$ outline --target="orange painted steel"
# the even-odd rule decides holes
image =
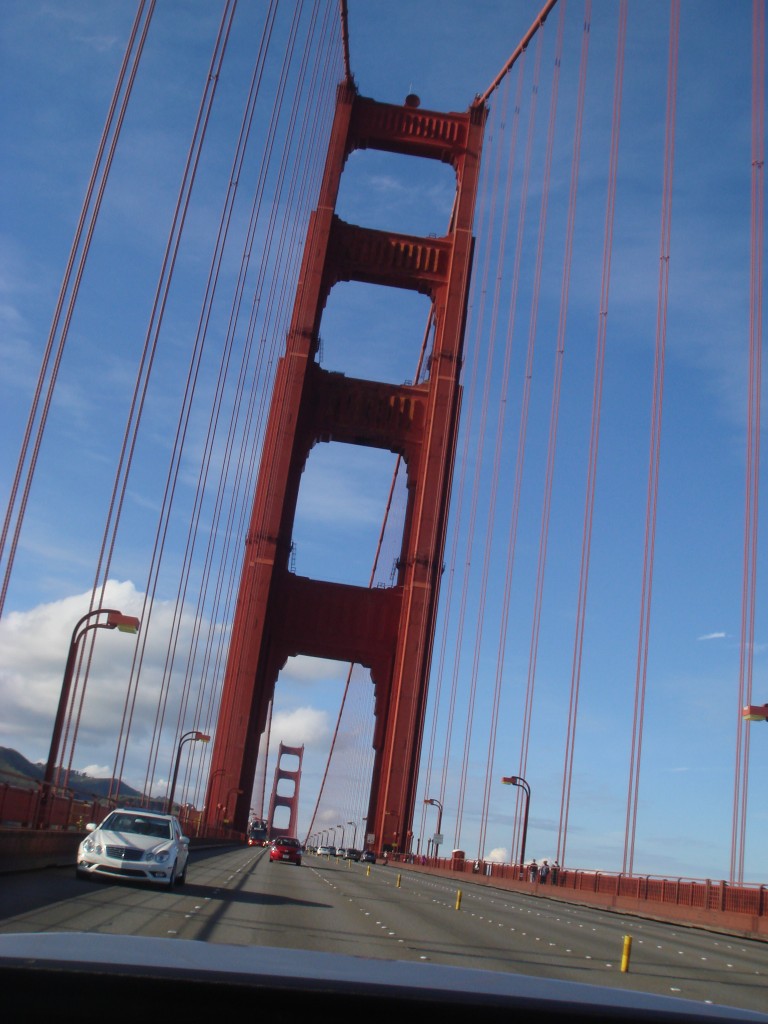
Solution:
[[[298,837],[298,807],[304,746],[294,747],[287,746],[280,742],[278,757],[269,807],[268,821],[269,835],[270,839],[280,836]],[[289,822],[287,827],[274,826],[275,811],[280,807],[286,807],[289,812]],[[285,768],[283,761],[283,757],[298,757],[298,767],[294,769]],[[291,793],[286,792],[286,788],[279,785],[286,780],[291,784]]]
[[[311,217],[285,353],[278,366],[249,531],[211,765],[212,789],[209,807],[234,786],[241,790],[234,817],[235,828],[245,829],[260,740],[279,671],[290,656],[302,654],[359,663],[370,669],[375,691],[374,763],[368,818],[378,849],[404,847],[411,827],[460,404],[460,373],[473,242],[472,224],[486,108],[476,104],[465,113],[440,113],[362,99],[351,83],[341,84],[319,202]],[[301,475],[312,445],[333,440],[388,450],[402,456],[407,468],[408,501],[397,578],[392,587],[371,589],[296,576],[288,570],[292,531]],[[317,361],[320,321],[331,288],[346,280],[419,291],[431,298],[435,327],[427,380],[412,386],[361,380],[322,370]],[[369,229],[343,222],[334,212],[343,165],[351,151],[367,148],[444,161],[456,169],[457,191],[451,224],[445,237],[423,237]]]

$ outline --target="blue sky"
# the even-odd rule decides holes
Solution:
[[[679,78],[666,387],[645,730],[635,870],[697,877],[724,877],[728,870],[736,729],[743,535],[746,364],[748,359],[751,4],[683,0]],[[159,3],[57,386],[0,632],[1,743],[43,760],[72,624],[86,608],[128,395],[220,8],[210,4]],[[668,38],[668,3],[630,1],[602,424],[568,848],[570,863],[615,869],[621,862],[636,657],[657,291]],[[0,221],[0,496],[4,505],[86,182],[135,6],[126,2],[5,0],[0,62],[5,187]],[[445,636],[444,693],[457,679],[457,724],[452,739],[442,832],[474,854],[485,774],[557,10],[547,23],[513,346],[497,518],[487,525],[491,466],[503,359],[500,346],[486,363],[490,306],[482,307],[485,242],[480,230],[465,364],[463,479],[483,481],[472,548],[467,547],[468,496],[452,519],[446,563],[456,551],[455,596],[444,604],[435,652]],[[595,3],[569,311],[567,354],[527,777],[533,789],[529,853],[554,856],[562,777],[565,717],[571,675],[607,176],[618,4]],[[173,291],[111,575],[110,600],[139,615],[174,418],[261,16],[255,5],[240,3]],[[518,772],[521,693],[525,692],[583,5],[569,0],[545,247],[543,284],[486,851],[510,851],[511,795],[500,776]],[[507,60],[541,4],[538,2],[350,1],[350,58],[360,93],[396,103],[416,91],[424,108],[464,110]],[[393,459],[384,454],[319,446],[307,464],[296,529],[296,571],[366,583]],[[334,289],[323,322],[323,365],[352,375],[402,381],[411,378],[427,307],[419,296],[375,295],[360,285]],[[355,153],[344,174],[339,210],[348,221],[409,231],[442,233],[452,203],[453,175],[444,167],[405,169],[395,158]],[[193,417],[142,673],[126,777],[141,785],[176,594],[178,567],[206,420]],[[303,814],[308,814],[345,672],[338,665],[289,664],[277,689],[275,740],[307,744]],[[132,645],[130,638],[101,634],[74,766],[110,768]],[[462,759],[485,537],[492,553],[463,822],[456,825],[456,761]],[[768,826],[756,789],[768,768],[765,726],[753,726],[745,878],[765,881],[761,855]],[[765,700],[765,579],[759,573],[754,653],[754,702]],[[479,438],[471,366],[490,366],[492,399],[484,439]],[[506,298],[521,206],[514,176],[501,293]],[[485,156],[490,160],[513,117],[500,127],[501,92],[493,97]],[[326,821],[334,823],[364,812],[344,800],[361,800],[342,789]],[[468,600],[459,644],[459,589],[468,563]],[[282,4],[277,31],[285,33],[296,4]],[[210,372],[200,382],[200,408],[214,394]],[[444,768],[438,741],[429,795]],[[527,55],[523,93],[529,99],[533,46]],[[184,611],[181,646],[192,627],[192,607]],[[363,679],[357,728],[367,725]],[[446,726],[446,705],[437,708],[439,737]]]

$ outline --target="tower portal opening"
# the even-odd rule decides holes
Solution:
[[[388,565],[378,564],[375,582],[385,583],[401,544],[404,518],[404,485],[396,489],[397,501],[390,500],[393,478],[398,467],[398,457],[390,451],[343,443],[318,443],[311,451],[301,480],[292,541],[292,569],[300,576],[366,587],[370,583],[385,514],[390,505],[387,535],[395,538],[394,543],[387,541]],[[401,460],[398,476],[404,478],[405,468]]]
[[[396,231],[423,236],[446,234],[456,194],[456,173],[452,167],[437,160],[419,160],[405,154],[371,149],[358,149],[348,157],[341,180],[336,207],[337,214],[344,220],[364,227]]]
[[[431,348],[431,330],[420,370],[420,355],[429,322],[431,302],[428,296],[404,289],[360,282],[344,282],[336,285],[331,291],[323,313],[320,328],[319,362],[325,370],[344,373],[348,377],[398,384],[413,383],[427,375],[427,357]]]

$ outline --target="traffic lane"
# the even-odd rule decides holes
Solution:
[[[739,976],[737,984],[750,984],[750,978],[765,978],[768,971],[768,944],[762,941],[734,937],[694,927],[655,921],[646,918],[634,917],[618,912],[608,912],[575,904],[522,895],[521,906],[529,916],[540,919],[542,927],[561,924],[593,942],[601,943],[607,936],[609,953],[617,948],[617,937],[622,945],[625,934],[632,937],[630,964],[632,971],[642,964],[653,968],[663,966],[675,974],[687,974],[691,966],[722,973],[723,979],[732,972]],[[490,896],[491,905],[497,904],[504,896]],[[476,897],[482,905],[484,898],[480,892]]]
[[[189,921],[181,936],[209,942],[239,945],[264,945],[294,948],[327,949],[327,936],[319,943],[313,941],[313,936],[319,929],[318,920],[322,921],[332,908],[328,905],[327,894],[306,866],[269,862],[267,849],[251,861],[250,866],[237,877],[233,874],[221,892],[211,891],[209,899],[195,909],[195,917]]]
[[[349,899],[316,868],[316,858],[306,857],[300,869],[290,864],[270,863],[265,856],[243,877],[238,899],[219,914],[212,904],[201,909],[194,926],[184,936],[218,943],[274,946],[379,958],[392,958],[391,943],[363,919]]]
[[[308,858],[300,868],[283,863],[269,864],[268,850],[243,848],[190,861],[186,884],[170,891],[127,881],[76,880],[71,873],[58,871],[45,880],[36,872],[38,886],[46,892],[47,903],[42,906],[29,889],[26,912],[4,914],[0,896],[0,931],[7,932],[90,932],[187,939],[239,945],[263,945],[337,952],[380,958],[400,958],[386,937],[367,925],[347,900],[313,870]]]
[[[768,958],[768,945],[757,941],[731,941],[721,935],[618,915],[608,912],[470,885],[463,886],[460,913],[455,910],[457,887],[436,876],[404,872],[398,889],[393,868],[376,868],[375,872],[399,897],[402,905],[396,918],[394,905],[382,923],[408,950],[418,950],[423,958],[442,963],[452,963],[635,989],[765,1011],[765,986]],[[620,972],[624,934],[635,934],[629,972]],[[437,940],[431,922],[431,910],[438,910]],[[413,922],[398,914],[407,907],[414,911]],[[337,866],[338,877],[343,877],[344,868]]]
[[[583,973],[601,974],[605,968],[608,952],[597,936],[577,935],[578,943],[569,942],[568,952],[583,953],[584,962],[575,967],[571,958],[564,955],[566,933],[560,942],[547,941],[537,908],[518,905],[515,900],[489,898],[485,887],[461,886],[461,904],[457,907],[458,888],[432,876],[405,873],[401,875],[391,868],[376,867],[369,872],[356,865],[345,867],[344,862],[331,861],[319,869],[335,879],[341,893],[359,900],[360,912],[372,919],[372,926],[386,932],[408,951],[424,960],[495,970],[518,971],[544,976],[561,975],[563,969],[572,969],[576,980],[584,980]]]
[[[239,849],[233,852],[208,851],[197,853],[190,860],[186,885],[169,890],[147,884],[117,880],[75,879],[73,869],[51,869],[3,877],[0,886],[0,932],[32,931],[86,931],[159,936],[176,934],[182,929],[192,906],[211,899],[218,893],[222,900],[227,887],[263,853]]]
[[[2,931],[95,931],[313,949],[392,959],[422,960],[576,980],[668,994],[764,1011],[765,946],[703,932],[695,933],[699,963],[681,962],[678,928],[480,886],[464,885],[460,912],[455,911],[456,887],[440,877],[405,872],[398,887],[396,870],[306,856],[302,867],[268,863],[267,852],[243,849],[191,861],[187,885],[169,892],[131,883],[103,884],[58,877],[60,897],[76,889],[75,895],[0,921]],[[636,940],[630,975],[619,973],[621,933],[634,926]],[[707,955],[719,949],[727,968]]]
[[[612,973],[619,968],[625,935],[631,937],[629,972],[623,976],[625,985],[641,979],[644,990],[741,1006],[764,1011],[766,1005],[764,988],[768,973],[768,944],[754,940],[737,940],[715,933],[575,906],[565,908],[558,902],[535,899],[536,906],[525,906],[528,931],[537,933],[535,938],[553,948],[561,942],[565,943],[565,949],[594,964],[604,958],[607,969]],[[573,977],[564,969],[561,976]]]

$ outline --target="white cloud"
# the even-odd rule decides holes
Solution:
[[[724,632],[714,632],[712,633],[703,635],[696,638],[700,641],[703,641],[717,639],[724,639],[728,635]]]
[[[504,847],[497,847],[493,849],[486,855],[485,860],[490,862],[505,863],[509,863],[509,855],[507,849]]]
[[[274,712],[270,732],[270,751],[275,752],[281,742],[287,746],[302,746],[309,748],[328,747],[331,729],[329,717],[326,712],[310,707],[301,707],[290,711]]]
[[[349,668],[347,663],[301,655],[290,658],[281,672],[281,678],[290,679],[291,682],[302,684],[311,684],[331,679],[345,679]]]
[[[140,641],[143,646],[143,658],[135,689],[130,736],[122,778],[137,788],[143,788],[154,731],[167,654],[168,639],[172,634],[174,606],[171,602],[155,602],[148,621],[143,622],[140,637],[115,630],[93,629],[78,646],[88,651],[87,639],[95,638],[91,665],[82,706],[77,742],[71,765],[95,776],[111,776],[132,673],[132,663]],[[13,747],[34,763],[47,760],[55,715],[60,697],[66,660],[76,623],[88,612],[91,594],[85,593],[42,604],[23,612],[11,612],[0,621],[0,745]],[[182,667],[174,668],[168,689],[165,730],[159,742],[159,753],[153,784],[156,788],[160,774],[169,776],[171,752],[182,692]],[[146,615],[145,598],[130,581],[108,581],[102,605],[141,618]],[[183,613],[180,628],[182,640],[191,633],[193,614]],[[69,763],[69,751],[61,748],[62,763]]]

